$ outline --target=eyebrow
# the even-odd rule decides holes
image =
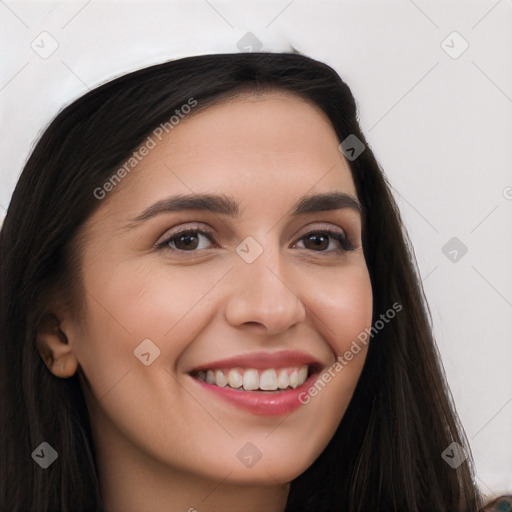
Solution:
[[[237,217],[240,213],[239,205],[234,198],[225,195],[203,194],[195,194],[191,195],[176,195],[159,201],[145,209],[140,215],[130,221],[138,223],[162,214],[184,210],[190,210],[209,211],[215,213],[227,215],[231,217]],[[296,216],[311,213],[349,208],[361,214],[362,210],[360,202],[355,198],[348,194],[340,192],[330,192],[301,197],[297,202],[294,210],[291,216]]]

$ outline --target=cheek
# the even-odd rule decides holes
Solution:
[[[89,278],[86,282],[86,320],[74,337],[74,351],[81,367],[96,397],[104,396],[129,373],[144,367],[137,358],[140,354],[139,346],[149,347],[152,368],[163,365],[169,370],[189,343],[215,312],[210,304],[210,292],[226,272],[213,267],[200,273],[192,266],[172,270],[164,265],[147,265],[119,262],[115,268],[103,263],[88,274]]]
[[[304,422],[304,436],[302,440],[303,446],[308,446],[309,450],[304,470],[325,447],[334,434],[351,400],[365,361],[367,352],[367,344],[360,342],[358,336],[372,326],[373,298],[371,284],[366,265],[355,265],[335,271],[330,279],[326,279],[316,294],[310,294],[311,300],[309,304],[317,328],[332,352],[332,364],[323,370],[311,387],[299,397],[304,406],[307,418],[322,418],[322,421]]]
[[[128,261],[120,264],[106,273],[104,277],[91,282],[91,289],[102,299],[98,301],[110,317],[106,321],[116,321],[118,327],[131,334],[133,339],[152,337],[156,340],[163,339],[170,335],[181,323],[189,321],[191,316],[201,315],[204,310],[204,300],[226,273],[226,268],[215,265],[204,264],[204,268],[199,269],[195,266],[172,267],[163,261],[139,262]]]
[[[317,292],[315,301],[318,305],[314,312],[319,318],[318,327],[324,326],[322,333],[337,356],[344,353],[360,333],[371,326],[373,310],[373,297],[371,284],[366,265],[357,264],[343,269],[333,273],[330,279],[325,279]]]

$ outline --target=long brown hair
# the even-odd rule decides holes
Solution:
[[[442,452],[454,441],[471,453],[449,392],[432,333],[430,317],[413,255],[398,211],[385,178],[359,126],[354,98],[349,88],[331,67],[299,54],[239,53],[190,57],[153,66],[120,77],[92,90],[62,110],[46,129],[27,162],[14,191],[0,235],[1,444],[0,507],[1,511],[102,510],[94,450],[85,401],[76,375],[69,379],[58,379],[48,371],[35,347],[36,331],[50,300],[59,297],[75,307],[80,301],[80,227],[101,203],[93,193],[129,158],[150,132],[193,96],[201,109],[245,91],[285,90],[311,100],[328,115],[340,141],[353,134],[367,147],[350,165],[359,200],[364,208],[363,247],[374,293],[374,322],[397,301],[404,310],[372,339],[360,379],[348,409],[330,443],[310,468],[292,482],[286,512],[376,511],[439,512],[478,511],[482,501],[475,484],[471,456],[454,470],[442,457]],[[32,451],[45,440],[59,452],[59,460],[44,471],[31,458]]]

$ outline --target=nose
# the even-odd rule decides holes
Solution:
[[[246,325],[259,325],[267,335],[277,334],[304,320],[306,316],[306,310],[304,305],[293,289],[292,283],[287,282],[286,277],[291,273],[283,271],[278,258],[263,258],[265,252],[252,263],[247,263],[241,260],[236,262],[236,267],[230,274],[231,279],[229,296],[225,312],[227,322],[234,327],[240,327]]]

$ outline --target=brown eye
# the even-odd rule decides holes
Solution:
[[[339,250],[349,251],[354,249],[343,234],[337,231],[329,230],[323,230],[319,231],[313,231],[306,234],[301,239],[304,243],[305,248],[318,252],[330,252]],[[327,250],[333,238],[342,249],[337,249]]]
[[[304,236],[305,244],[306,248],[316,250],[326,250],[329,245],[329,236],[324,234],[311,234],[305,237]],[[307,243],[309,240],[310,244]]]
[[[201,238],[205,238],[211,242],[214,242],[211,234],[207,232],[195,229],[180,232],[172,235],[157,245],[159,248],[187,252],[195,251],[197,249],[204,249],[209,247],[198,247],[201,243]]]

